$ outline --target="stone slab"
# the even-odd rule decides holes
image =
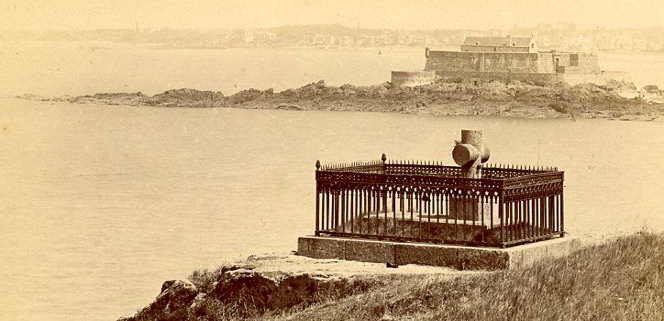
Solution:
[[[326,237],[305,236],[298,239],[298,255],[314,258],[325,259],[331,258],[354,261],[382,263],[389,263],[393,265],[404,265],[411,264],[452,267],[461,270],[492,270],[522,268],[546,258],[553,258],[565,256],[581,248],[581,243],[577,238],[567,237],[521,245],[504,249],[484,247],[478,247],[451,245],[441,245],[421,243],[407,243],[358,239],[352,238]]]
[[[397,264],[395,256],[395,246],[398,244],[394,242],[387,242],[370,240],[350,239],[345,239],[344,243],[345,253],[344,259],[353,261],[370,262]]]
[[[504,249],[504,251],[508,253],[510,258],[509,268],[519,268],[528,266],[543,259],[550,258],[557,258],[566,256],[582,248],[581,242],[578,238],[566,237],[554,239],[522,245]]]
[[[409,264],[443,266],[452,267],[456,268],[457,249],[452,247],[445,247],[431,244],[399,243],[396,246],[396,257],[398,264],[404,265]]]
[[[304,256],[319,259],[338,259],[345,260],[345,247],[344,249],[345,242],[328,238],[316,237],[300,237],[298,240],[298,254]]]
[[[510,256],[501,249],[487,248],[463,247],[457,251],[456,263],[461,270],[500,270],[509,268]]]

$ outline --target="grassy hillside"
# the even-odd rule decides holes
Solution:
[[[544,261],[529,268],[447,280],[439,277],[399,280],[390,285],[373,289],[366,293],[315,305],[296,313],[264,315],[259,320],[401,320],[626,320],[664,320],[664,235],[640,233],[600,245],[587,248],[566,258]]]
[[[273,320],[327,320],[331,321],[366,320],[634,320],[664,320],[664,235],[643,232],[586,248],[565,258],[544,260],[528,268],[475,274],[456,277],[444,274],[375,276],[323,279],[304,274],[295,276],[284,274],[279,282],[245,268],[228,266],[213,271],[199,271],[192,274],[189,283],[185,281],[166,281],[155,301],[132,317],[120,319],[127,321],[162,320],[189,320],[202,321],[242,319],[260,321]],[[233,275],[233,270],[246,272]]]

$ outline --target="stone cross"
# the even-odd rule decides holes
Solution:
[[[456,141],[456,144],[452,152],[453,159],[462,168],[462,177],[469,178],[481,178],[481,171],[482,163],[487,162],[490,156],[489,148],[482,144],[482,130],[462,130],[461,135],[461,141]]]

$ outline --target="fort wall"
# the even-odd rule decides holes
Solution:
[[[527,47],[521,47],[499,46],[501,47],[493,46],[489,46],[467,45],[461,45],[461,51],[468,52],[514,52],[527,53],[531,50]]]
[[[551,85],[563,81],[566,79],[564,74],[550,73],[530,73],[508,72],[477,72],[455,71],[438,71],[435,73],[446,81],[450,82],[471,83],[475,83],[476,84],[497,81],[507,84],[511,83],[513,81],[519,81],[525,83],[536,85]]]
[[[523,53],[491,52],[467,52],[445,51],[430,51],[424,70],[447,71],[486,72],[505,72],[528,73],[549,72],[552,68],[548,68],[545,62],[541,62],[540,53]],[[547,62],[552,65],[552,61]]]
[[[508,83],[513,80],[518,80],[522,82],[537,84],[548,84],[566,80],[566,75],[595,74],[599,73],[598,57],[595,53],[554,52],[535,52],[531,53],[519,52],[486,52],[464,51],[426,51],[427,58],[424,71],[432,71],[444,78],[460,78],[460,81],[467,82],[490,81],[495,80]]]
[[[391,83],[396,86],[401,87],[412,87],[431,84],[435,81],[436,71],[392,71],[391,76]]]
[[[558,65],[564,67],[564,73],[599,73],[600,71],[598,61],[598,57],[595,53],[590,53],[576,52],[578,53],[570,52],[556,53],[552,53],[554,57],[554,61],[558,58]]]
[[[538,72],[543,73],[555,73],[556,71],[553,61],[554,61],[552,53],[538,53]]]

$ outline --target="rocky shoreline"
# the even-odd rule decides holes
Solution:
[[[415,87],[397,87],[388,82],[372,86],[355,86],[347,84],[340,86],[327,86],[323,80],[297,88],[282,91],[247,89],[226,97],[222,92],[202,91],[191,89],[175,89],[151,96],[138,93],[99,93],[92,95],[45,98],[27,94],[17,97],[24,99],[82,104],[94,104],[163,107],[206,108],[215,107],[257,109],[341,111],[386,112],[409,114],[448,115],[468,116],[477,115],[528,118],[597,118],[619,120],[664,120],[664,104],[640,97],[634,84],[614,81],[606,85],[584,84],[570,85],[562,83],[551,86],[537,86],[517,82],[507,85],[498,82],[475,84],[438,81],[434,84]]]

